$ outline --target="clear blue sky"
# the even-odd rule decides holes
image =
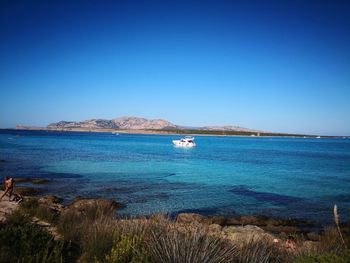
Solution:
[[[276,132],[350,135],[350,1],[304,1],[300,0],[282,1],[164,1],[31,1],[1,0],[0,8],[0,127],[13,127],[18,124],[43,126],[61,120],[83,120],[93,118],[112,118],[129,115],[151,118],[163,118],[177,124],[196,126],[229,124]]]

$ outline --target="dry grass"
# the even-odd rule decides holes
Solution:
[[[333,211],[335,224],[340,238],[345,249],[347,249],[347,246],[342,234],[340,227],[340,217],[338,213],[337,205],[334,205],[334,207]]]
[[[115,210],[97,204],[78,210],[73,208],[64,210],[58,220],[57,228],[64,237],[70,248],[74,248],[76,255],[71,258],[79,258],[80,262],[90,262],[123,263],[130,262],[151,263],[213,263],[235,262],[239,263],[270,262],[294,262],[306,258],[312,258],[327,253],[339,255],[345,252],[344,242],[348,239],[346,235],[340,235],[339,215],[336,210],[335,217],[336,227],[327,228],[321,237],[319,242],[305,244],[305,240],[300,236],[296,236],[295,241],[297,245],[295,251],[289,252],[285,249],[283,241],[277,245],[268,240],[255,238],[239,244],[234,244],[220,236],[215,236],[210,232],[209,228],[197,223],[178,223],[164,216],[156,215],[149,219],[115,219]],[[34,201],[23,208],[27,211],[33,211],[38,207]]]
[[[99,261],[105,258],[105,255],[109,253],[113,246],[116,235],[115,222],[109,218],[100,218],[96,220],[89,226],[91,227],[85,228],[84,233],[82,237],[81,243],[82,251],[82,258],[84,262],[90,262]],[[86,226],[86,224],[83,225]]]
[[[89,216],[83,217],[69,210],[61,216],[60,224],[66,238],[80,245],[81,251],[81,262],[100,262],[117,263],[132,262],[178,263],[234,262],[241,263],[268,262],[294,262],[306,257],[312,257],[326,252],[339,254],[344,251],[337,229],[333,227],[326,229],[319,242],[310,243],[306,245],[305,240],[300,236],[295,239],[297,249],[291,252],[287,252],[282,241],[278,246],[269,240],[261,239],[253,239],[237,246],[221,237],[211,235],[206,228],[198,224],[180,224],[162,216],[155,216],[150,219],[139,219],[117,220],[108,213],[100,212],[88,213]]]
[[[228,262],[232,262],[237,252],[236,247],[231,243],[223,239],[211,236],[199,226],[190,224],[185,226],[163,219],[156,218],[158,219],[152,222],[147,238],[147,249],[150,254],[152,259],[154,262],[185,263],[207,263],[211,262],[215,263]]]
[[[249,240],[243,244],[241,244],[238,254],[237,261],[243,263],[266,263],[271,261],[275,255],[275,248],[273,242],[272,244],[270,240],[261,239],[257,239],[253,238],[254,239]]]
[[[317,247],[317,252],[320,253],[339,253],[344,250],[344,247],[340,238],[337,228],[333,227],[327,227],[324,232]]]
[[[40,205],[38,199],[36,198],[29,198],[20,204],[20,207],[22,212],[27,214],[32,217],[36,217],[45,221],[52,223],[56,223],[57,221],[58,216],[57,215],[54,211],[47,207],[43,205]]]

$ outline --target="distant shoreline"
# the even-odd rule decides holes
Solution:
[[[126,134],[155,135],[182,135],[205,136],[225,136],[254,137],[280,137],[303,138],[341,138],[346,139],[350,138],[349,136],[333,136],[327,135],[323,136],[303,134],[272,133],[270,132],[259,132],[237,131],[231,131],[209,130],[182,130],[178,129],[174,130],[157,130],[135,129],[124,130],[112,129],[93,129],[73,128],[55,129],[40,127],[25,127],[21,128],[0,128],[0,130],[19,131],[43,131],[66,132],[73,132],[96,133],[103,133]]]

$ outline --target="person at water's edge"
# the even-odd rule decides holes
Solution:
[[[15,183],[13,178],[5,177],[4,179],[5,183],[5,187],[3,195],[0,197],[0,201],[1,201],[3,197],[7,194],[9,195],[9,200],[10,202],[13,191]]]

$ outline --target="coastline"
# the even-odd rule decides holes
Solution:
[[[308,242],[315,242],[319,241],[323,232],[332,225],[322,225],[300,219],[292,218],[279,218],[262,215],[216,215],[206,216],[199,213],[183,212],[171,215],[165,214],[140,215],[131,217],[121,215],[117,213],[126,206],[114,199],[96,198],[88,198],[76,196],[72,202],[63,205],[63,199],[46,192],[44,193],[35,191],[35,187],[21,186],[15,188],[14,194],[20,194],[23,198],[24,202],[38,202],[40,207],[49,211],[53,212],[51,220],[56,221],[59,216],[66,211],[72,210],[81,211],[93,209],[97,213],[100,209],[114,211],[115,219],[119,220],[132,222],[140,220],[144,220],[148,221],[158,217],[166,218],[169,222],[178,223],[189,226],[195,225],[210,229],[221,236],[225,236],[228,230],[233,234],[232,238],[234,241],[243,239],[247,241],[253,236],[264,239],[267,238],[272,241],[274,239],[282,240],[291,235],[298,236],[302,236]],[[20,208],[20,203],[13,201],[8,201],[6,196],[0,203],[0,222],[6,221],[6,218]],[[18,184],[25,183],[29,183],[33,185],[49,183],[48,181],[37,181],[37,178],[17,178]],[[345,229],[350,229],[350,222],[344,222],[340,225]],[[0,189],[0,194],[4,193]]]
[[[91,133],[101,133],[124,134],[147,135],[173,135],[182,136],[186,135],[197,136],[229,137],[242,137],[261,138],[259,137],[270,138],[278,137],[285,138],[308,138],[306,139],[316,138],[320,139],[322,138],[345,139],[349,139],[350,136],[336,136],[324,135],[322,136],[306,134],[292,134],[282,133],[260,132],[234,131],[207,130],[157,130],[135,129],[122,130],[120,129],[106,129],[102,128],[98,129],[74,128],[68,128],[56,129],[41,127],[30,127],[24,126],[20,128],[0,128],[0,131],[34,131],[57,132],[68,132]]]
[[[33,200],[38,200],[46,208],[54,211],[58,214],[67,209],[74,208],[80,210],[88,206],[94,205],[110,207],[115,210],[117,218],[121,220],[127,220],[150,219],[156,216],[163,216],[170,220],[187,224],[193,223],[207,225],[218,225],[222,227],[238,227],[253,226],[262,233],[266,233],[271,235],[284,237],[291,234],[314,235],[319,235],[327,225],[318,225],[314,223],[299,219],[287,218],[289,219],[271,217],[263,215],[210,215],[206,216],[199,213],[183,212],[170,215],[157,213],[150,215],[125,216],[117,213],[126,206],[113,199],[97,198],[89,198],[78,196],[71,202],[64,204],[62,199],[47,192],[44,193],[36,191],[36,187],[20,186],[15,188],[14,194],[21,196],[24,201]],[[20,203],[13,201],[8,201],[6,196],[0,203],[0,222],[5,220],[6,216],[10,215],[19,208]],[[18,178],[19,184],[22,182],[37,184],[32,182],[37,178]],[[4,192],[0,189],[0,196]]]
[[[292,218],[274,217],[269,215],[259,214],[229,214],[213,215],[192,211],[180,211],[178,212],[164,215],[167,217],[175,220],[180,216],[182,221],[189,223],[193,221],[205,223],[214,223],[223,226],[236,226],[253,225],[259,227],[265,231],[277,234],[285,233],[286,234],[301,233],[305,234],[321,230],[329,225],[326,223],[315,222],[297,218]],[[124,208],[128,205],[119,202],[115,199],[98,198],[94,198],[83,196],[75,196],[72,201],[67,202],[63,197],[58,197],[54,195],[49,190],[42,187],[44,185],[54,183],[53,179],[24,177],[26,178],[14,178],[16,183],[14,193],[21,195],[24,199],[33,198],[40,199],[42,198],[55,200],[55,203],[59,203],[62,208],[71,206],[75,203],[82,200],[91,200],[94,202],[106,202],[107,199],[118,211]],[[119,214],[119,218],[131,219],[144,218],[151,218],[153,214],[142,215],[142,214],[134,216]],[[154,213],[158,215],[163,213]],[[4,186],[0,185],[1,189]],[[0,195],[2,192],[0,189]]]

